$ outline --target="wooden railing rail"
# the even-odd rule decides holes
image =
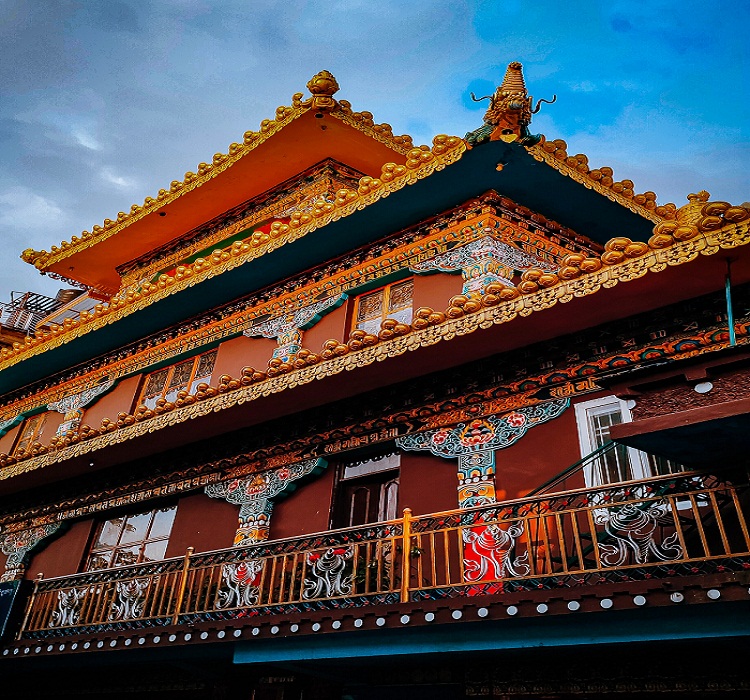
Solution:
[[[685,473],[641,481],[516,500],[414,517],[407,508],[402,519],[205,553],[188,552],[182,558],[36,581],[19,636],[39,637],[91,631],[102,626],[119,629],[279,612],[303,611],[333,607],[396,603],[452,595],[505,592],[522,589],[586,585],[600,581],[636,580],[739,568],[750,558],[750,487],[746,478],[734,482],[715,474]]]

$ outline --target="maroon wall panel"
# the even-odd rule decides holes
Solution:
[[[232,546],[238,524],[239,506],[227,502],[222,499],[209,498],[204,492],[180,498],[166,553],[167,558],[183,556],[187,548],[192,546],[198,552],[226,548]]]
[[[321,475],[309,482],[304,484],[289,496],[275,504],[271,520],[270,537],[274,539],[279,539],[328,530],[330,516],[331,500],[334,478],[335,467],[332,463]]]
[[[82,566],[92,529],[95,521],[90,519],[72,524],[69,529],[56,538],[51,540],[45,547],[43,542],[41,548],[32,558],[25,575],[26,579],[34,579],[41,571],[45,578],[49,578],[77,573]]]

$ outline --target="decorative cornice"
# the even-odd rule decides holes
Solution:
[[[546,163],[573,180],[619,204],[639,215],[657,224],[665,220],[674,218],[676,208],[675,204],[656,205],[656,194],[650,191],[635,195],[633,182],[627,179],[617,182],[613,180],[613,170],[607,167],[590,170],[587,156],[583,154],[572,156],[568,155],[566,142],[562,139],[548,140],[542,135],[538,143],[526,148],[537,161]]]
[[[485,228],[512,227],[513,236],[529,236],[529,231],[513,225],[493,213],[486,214],[486,207],[480,198],[470,209],[460,208],[463,215],[455,222],[447,226],[419,227],[388,239],[381,250],[370,248],[365,256],[355,264],[331,270],[325,265],[326,275],[312,282],[295,280],[286,291],[272,290],[267,299],[250,299],[242,309],[208,322],[197,328],[182,328],[179,333],[169,335],[167,340],[136,351],[124,360],[116,358],[93,371],[68,381],[57,382],[51,387],[29,397],[11,402],[2,408],[8,418],[60,399],[70,393],[77,393],[107,377],[119,378],[145,369],[156,363],[196,349],[211,341],[220,340],[240,333],[257,319],[279,315],[289,308],[299,308],[312,303],[323,294],[333,296],[340,295],[372,279],[372,267],[376,266],[380,274],[387,274],[405,269],[414,262],[430,258],[445,251],[459,240],[470,242],[482,236]],[[560,258],[566,250],[554,245],[554,250]],[[441,217],[438,221],[444,223],[446,218]]]
[[[383,164],[380,178],[362,177],[358,191],[342,190],[335,202],[314,208],[311,212],[293,212],[288,224],[275,221],[268,234],[252,235],[248,241],[237,241],[228,249],[214,251],[211,255],[179,268],[174,276],[161,275],[157,284],[145,283],[139,292],[131,290],[111,298],[108,304],[97,304],[92,311],[81,312],[79,319],[66,319],[64,326],[56,326],[38,336],[28,336],[24,344],[17,343],[12,350],[6,348],[0,351],[0,371],[24,359],[59,346],[72,339],[106,326],[159,300],[267,254],[332,222],[345,217],[407,186],[413,184],[457,161],[466,150],[466,143],[458,137],[440,135],[435,137],[432,150],[427,147],[409,149],[405,165],[390,163]]]
[[[652,251],[644,244],[631,244],[625,239],[613,239],[614,245],[608,245],[599,267],[588,272],[581,267],[567,266],[577,270],[574,278],[552,275],[548,287],[543,279],[533,281],[523,289],[490,284],[481,302],[463,299],[453,304],[444,315],[425,308],[417,312],[413,327],[386,329],[372,341],[353,337],[348,345],[329,340],[320,356],[309,352],[297,365],[270,377],[254,370],[248,374],[249,387],[238,380],[228,381],[223,388],[203,390],[189,404],[118,427],[113,424],[103,435],[94,430],[89,437],[64,448],[8,464],[0,470],[0,479],[5,479],[73,458],[189,420],[378,362],[499,324],[565,303],[644,276],[650,272],[660,272],[670,267],[688,263],[703,255],[707,256],[750,243],[750,211],[745,221]]]
[[[395,136],[389,124],[375,124],[370,112],[354,112],[347,101],[336,101],[330,96],[338,90],[335,78],[327,71],[321,71],[307,84],[314,97],[302,101],[303,93],[295,93],[292,98],[292,106],[278,106],[274,119],[266,119],[261,122],[259,131],[246,131],[242,143],[231,143],[226,154],[216,153],[210,163],[201,162],[197,167],[197,172],[186,171],[183,181],[175,180],[170,183],[169,189],[160,189],[155,198],[147,197],[142,205],[133,204],[128,212],[119,212],[115,220],[105,219],[102,226],[96,225],[91,232],[83,231],[80,236],[73,236],[70,242],[62,241],[59,246],[52,246],[51,251],[26,249],[21,256],[23,260],[43,270],[73,254],[89,248],[103,241],[216,177],[261,145],[287,125],[311,110],[325,111],[403,155],[407,155],[413,147],[411,136]],[[335,83],[335,89],[329,94],[330,89]]]

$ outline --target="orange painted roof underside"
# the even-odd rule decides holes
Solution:
[[[263,193],[326,158],[333,158],[370,176],[379,177],[382,164],[389,162],[403,164],[407,158],[403,153],[390,147],[329,113],[320,113],[310,110],[285,125],[275,134],[207,181],[128,225],[117,233],[70,254],[42,269],[105,291],[114,292],[120,288],[120,278],[115,268],[169,242],[247,200]]]

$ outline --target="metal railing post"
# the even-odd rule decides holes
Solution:
[[[24,617],[17,635],[15,639],[20,639],[27,626],[29,618],[32,612],[33,607],[37,594],[39,582],[44,578],[43,572],[39,572],[34,580],[33,589],[26,606]]]
[[[178,592],[175,604],[175,610],[172,621],[173,625],[177,625],[181,611],[182,605],[187,584],[187,579],[190,563],[190,559],[194,551],[194,547],[188,547],[183,560],[183,566],[180,579],[178,586]]]
[[[409,601],[410,573],[411,543],[411,514],[412,512],[410,508],[405,508],[403,512],[402,549],[402,569],[401,592],[400,600],[404,603]]]

